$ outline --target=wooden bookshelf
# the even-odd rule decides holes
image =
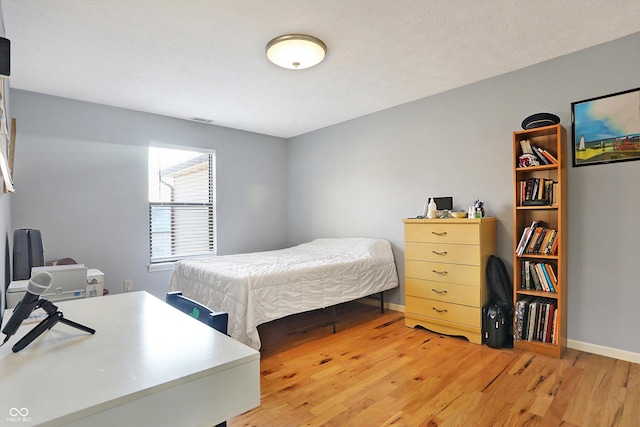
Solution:
[[[514,218],[514,260],[513,264],[514,296],[514,307],[522,299],[543,298],[555,302],[556,324],[554,331],[555,342],[547,342],[537,339],[529,340],[525,338],[514,340],[514,348],[529,351],[553,357],[560,358],[566,348],[567,314],[567,189],[566,130],[561,124],[533,129],[513,132],[514,206],[513,212]],[[539,221],[543,227],[556,230],[558,242],[556,253],[525,253],[518,255],[517,248],[525,229],[535,221]],[[522,268],[523,261],[541,262],[550,264],[557,276],[557,290],[553,292],[524,288],[522,279],[523,275]],[[537,206],[523,206],[521,194],[522,182],[532,178],[556,181],[556,204]],[[519,166],[519,156],[523,154],[521,141],[525,140],[536,147],[544,149],[557,159],[557,164],[546,164],[524,167]],[[517,333],[517,310],[514,316],[514,333]]]

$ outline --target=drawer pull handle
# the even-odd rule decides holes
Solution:
[[[438,309],[434,307],[432,307],[432,309],[439,313],[445,313],[449,311],[447,309],[441,310]]]
[[[433,251],[432,249],[432,253],[438,255],[442,256],[447,254],[447,251],[440,252],[436,251]]]
[[[432,288],[432,291],[439,295],[442,295],[447,293],[447,290],[438,291],[438,290]]]
[[[443,236],[447,235],[447,234],[446,230],[445,232],[436,232],[432,231],[432,234],[439,236]]]
[[[441,271],[433,270],[431,271],[437,274],[442,275],[448,274],[448,271]]]

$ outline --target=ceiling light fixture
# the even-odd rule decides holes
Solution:
[[[266,46],[266,53],[269,60],[273,63],[281,67],[289,69],[303,69],[315,66],[323,60],[326,54],[327,49],[325,44],[319,39],[312,36],[300,34],[291,34],[277,37],[270,41]]]

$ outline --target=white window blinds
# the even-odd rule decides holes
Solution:
[[[150,255],[151,263],[171,262],[190,256],[216,253],[215,234],[215,184],[214,180],[215,154],[158,147],[149,147],[149,209]]]

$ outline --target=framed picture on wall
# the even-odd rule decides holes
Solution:
[[[581,166],[635,160],[640,160],[640,88],[638,88],[572,103],[573,166]]]
[[[5,90],[5,82],[4,78],[0,78],[0,171],[1,171],[4,183],[4,192],[14,192],[15,190],[12,177],[12,173],[8,162],[9,150],[9,137],[7,121]]]

